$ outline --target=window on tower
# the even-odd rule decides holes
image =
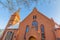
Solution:
[[[5,40],[12,40],[13,36],[13,32],[9,31],[8,31],[6,35]]]

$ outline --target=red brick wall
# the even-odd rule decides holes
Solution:
[[[26,38],[26,40],[29,40],[29,36],[30,38],[32,36],[36,38],[36,40],[41,40],[42,36],[41,38],[41,29],[40,28],[42,23],[44,26],[45,38],[45,40],[55,40],[54,27],[55,25],[53,21],[47,17],[40,13],[35,9],[29,14],[31,15],[28,15],[21,23],[20,21],[19,29],[17,30],[10,30],[14,32],[16,36],[14,36],[16,37],[12,39],[14,40],[24,40],[24,35],[26,30],[26,26],[29,25],[29,32],[25,34],[27,35],[25,36]],[[36,31],[34,27],[32,25],[33,20],[34,22],[33,15],[36,15],[37,18],[35,19],[38,23],[38,30]],[[6,33],[8,30],[6,31],[5,29]],[[4,37],[5,37],[5,36],[4,35]],[[3,39],[4,39],[4,38],[3,37]],[[15,39],[15,38],[16,38],[17,39]]]
[[[38,10],[34,9],[34,11],[21,22],[19,28],[19,35],[18,40],[24,40],[24,36],[26,28],[26,25],[29,25],[29,31],[26,35],[26,40],[28,40],[30,36],[34,36],[37,40],[41,40],[41,30],[40,27],[42,23],[44,25],[45,33],[45,40],[55,40],[55,36],[53,31],[54,27],[54,22],[53,21],[49,19],[45,16],[41,14],[38,14],[40,13],[36,11]],[[33,17],[33,15],[36,15],[37,17],[36,21],[38,22],[38,31],[34,30],[35,29],[31,27],[33,27],[32,24],[33,20],[34,22]]]
[[[57,29],[56,30],[56,38],[60,38],[60,28],[59,28]]]

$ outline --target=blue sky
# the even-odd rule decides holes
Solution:
[[[38,10],[40,12],[50,18],[53,18],[56,23],[60,24],[60,0],[51,0],[51,3],[48,2],[48,0],[45,1],[41,0],[40,1],[39,0],[37,4],[34,2],[30,3],[30,7],[28,8],[24,7],[24,5],[21,5],[20,14],[21,21],[23,21],[25,17],[27,17],[32,11],[35,6]],[[10,17],[12,14],[13,13],[10,13],[5,7],[4,9],[2,5],[0,5],[0,29],[4,29],[6,26]],[[3,1],[4,3],[4,0]],[[18,9],[18,8],[17,7],[17,9]]]

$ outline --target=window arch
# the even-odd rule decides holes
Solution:
[[[13,36],[14,33],[10,31],[8,31],[6,36],[5,39],[6,40],[12,40]]]
[[[44,33],[44,25],[41,25],[41,32]]]
[[[36,40],[36,38],[32,36],[28,38],[30,39],[28,40]]]
[[[32,26],[36,26],[34,27],[38,26],[38,22],[37,21],[33,21],[32,24]]]
[[[37,31],[38,29],[38,22],[37,21],[33,21],[32,24],[33,28],[34,26]]]
[[[41,28],[41,40],[45,40],[45,36],[44,29],[44,25],[42,23],[40,30]]]

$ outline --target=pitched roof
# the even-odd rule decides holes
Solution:
[[[34,8],[33,10],[22,22],[30,15],[35,12],[39,13],[41,15],[47,19],[51,21],[53,21],[51,19],[44,15],[40,12],[36,9],[38,8]]]
[[[55,29],[60,29],[60,25],[59,25],[55,23]]]
[[[34,8],[32,12],[36,12],[45,17],[46,19],[51,20],[51,19],[46,16],[37,10],[37,8]]]

